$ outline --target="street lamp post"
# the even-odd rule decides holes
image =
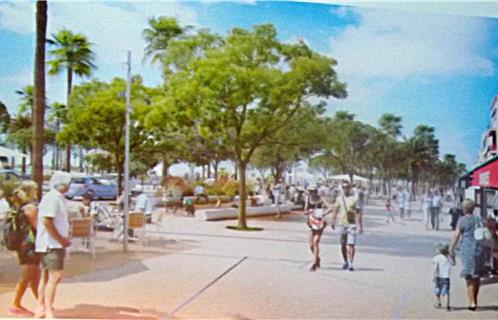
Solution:
[[[123,242],[123,250],[125,253],[128,249],[128,245],[129,205],[129,179],[130,137],[130,114],[132,106],[131,105],[131,51],[127,51],[127,59],[126,66],[127,70],[126,93],[125,123],[125,153],[124,176],[124,219]]]

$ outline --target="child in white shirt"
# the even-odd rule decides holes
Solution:
[[[449,245],[447,244],[440,243],[435,247],[439,254],[434,257],[432,261],[434,266],[434,292],[436,299],[435,308],[441,308],[441,296],[447,297],[447,311],[450,311],[450,276],[451,268],[455,263],[453,259],[449,254]]]

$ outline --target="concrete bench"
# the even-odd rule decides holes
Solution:
[[[196,211],[196,218],[206,221],[210,221],[228,219],[236,219],[238,216],[239,208],[221,208],[219,209],[212,209],[200,210]],[[261,206],[257,207],[246,207],[246,216],[249,217],[271,215],[277,214],[278,210],[277,206]],[[279,207],[281,214],[288,213],[293,209],[294,209],[294,205],[282,205]]]
[[[218,201],[218,197],[222,203],[227,203],[231,201],[232,199],[228,196],[216,196],[208,195],[209,203],[215,203]],[[197,197],[195,196],[186,196],[185,199],[189,199],[195,204],[204,204],[206,203],[206,199],[204,197],[200,197],[198,201],[196,202]]]

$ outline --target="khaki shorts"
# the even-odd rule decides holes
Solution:
[[[52,271],[60,271],[64,269],[65,248],[60,248],[62,249],[48,249],[46,253],[43,254],[42,261],[42,267],[45,272],[45,270]]]
[[[341,240],[341,244],[345,244],[353,246],[356,244],[356,225],[354,224],[348,224],[346,225],[340,225]]]

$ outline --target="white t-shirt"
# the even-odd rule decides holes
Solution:
[[[411,193],[407,191],[405,191],[404,194],[404,206],[406,209],[410,209],[411,207]]]
[[[438,195],[434,195],[432,199],[432,206],[435,207],[440,207],[438,208],[442,207],[442,198]]]
[[[437,277],[444,278],[450,278],[450,273],[452,265],[449,259],[445,256],[441,254],[439,254],[434,257],[432,261],[434,266],[435,274]]]
[[[64,248],[61,244],[50,236],[44,225],[44,218],[49,217],[53,218],[54,226],[63,237],[69,237],[69,225],[68,212],[65,199],[61,193],[54,189],[53,189],[44,196],[39,204],[38,213],[37,233],[35,246],[37,252],[45,253],[49,248]]]
[[[139,195],[136,200],[135,211],[142,212],[146,214],[151,214],[152,212],[152,205],[150,200],[146,194],[143,193]]]

